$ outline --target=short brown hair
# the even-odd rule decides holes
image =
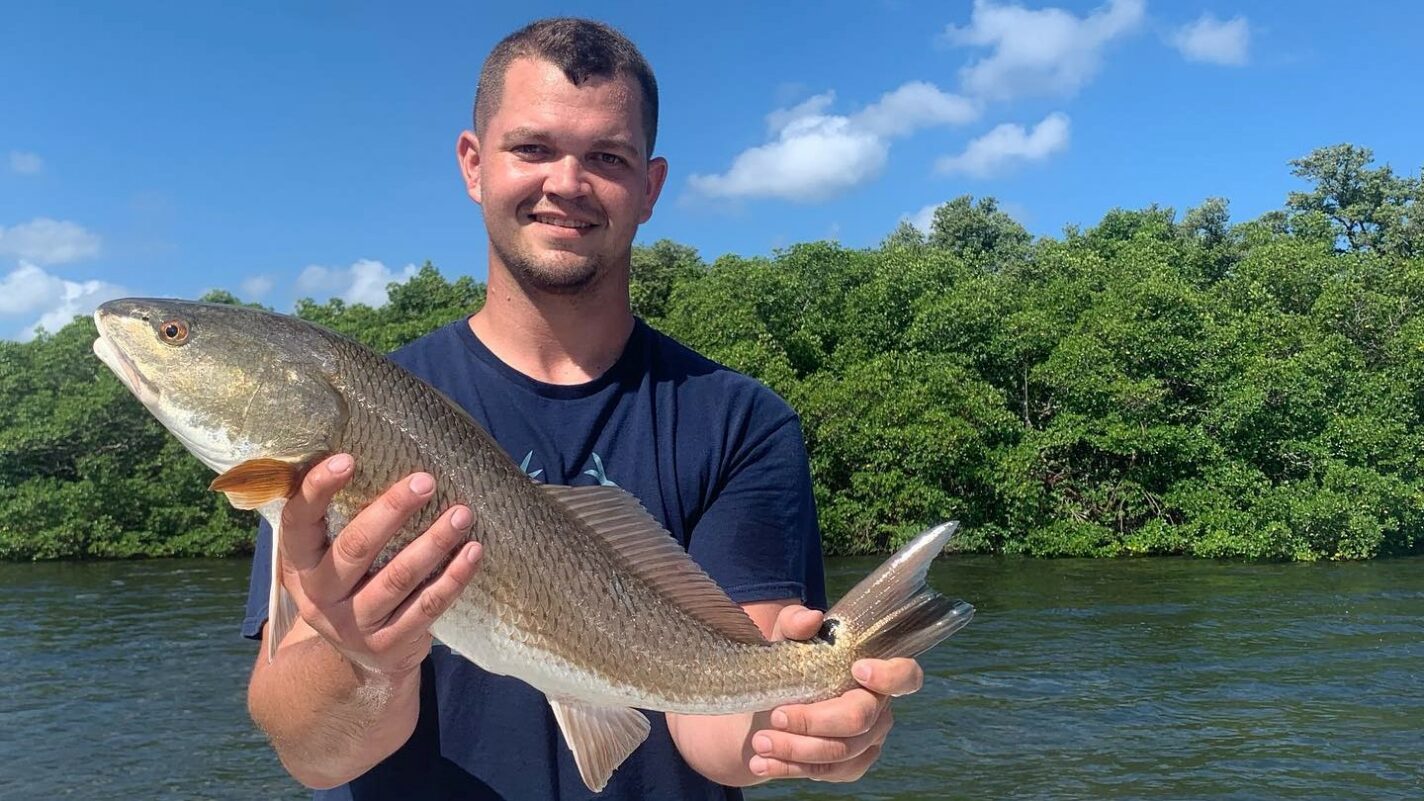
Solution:
[[[546,61],[561,69],[570,82],[577,86],[590,78],[615,78],[622,75],[633,77],[641,88],[643,122],[647,138],[648,156],[652,156],[656,135],[658,112],[657,84],[651,68],[633,43],[619,31],[603,23],[579,18],[549,18],[534,22],[504,38],[493,49],[483,64],[476,91],[474,110],[475,131],[479,136],[500,103],[506,72],[511,62],[518,58],[532,58]]]

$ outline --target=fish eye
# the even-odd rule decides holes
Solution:
[[[163,322],[157,329],[161,340],[168,344],[176,346],[182,345],[187,341],[189,334],[189,327],[182,319],[174,319]]]

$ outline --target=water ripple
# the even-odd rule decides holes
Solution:
[[[974,624],[922,660],[928,676],[922,693],[896,703],[897,724],[881,762],[865,780],[849,787],[787,782],[753,789],[751,799],[1166,799],[1384,801],[1424,798],[1418,755],[1424,750],[1424,559],[1340,565],[1249,565],[1166,559],[1107,562],[951,557],[937,562],[930,581],[979,607]],[[284,773],[246,716],[243,692],[256,649],[236,635],[246,589],[246,562],[157,561],[109,564],[0,565],[0,671],[8,680],[0,705],[0,798],[298,799],[308,797]],[[837,560],[828,565],[833,598],[875,565],[874,560]]]

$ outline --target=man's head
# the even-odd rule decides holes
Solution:
[[[626,284],[631,248],[638,226],[649,218],[666,177],[667,161],[651,156],[656,122],[656,85],[650,70],[631,42],[607,26],[581,20],[558,19],[535,23],[507,38],[494,49],[483,69],[476,102],[476,130],[462,133],[457,150],[469,195],[483,210],[491,251],[491,282],[506,274],[531,293],[583,294],[600,285]]]
[[[592,78],[613,78],[625,76],[635,80],[641,90],[641,110],[648,157],[654,152],[658,118],[658,88],[653,72],[634,44],[618,31],[602,23],[576,18],[551,18],[534,22],[506,37],[495,46],[484,63],[477,85],[474,108],[474,131],[482,137],[490,116],[497,110],[503,94],[505,74],[514,59],[525,58],[547,62],[561,69],[569,82],[577,86]]]

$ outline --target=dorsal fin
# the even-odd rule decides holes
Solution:
[[[634,496],[615,486],[574,486],[538,485],[562,507],[587,525],[609,545],[627,569],[655,591],[672,601],[691,616],[734,641],[749,644],[766,644],[765,639],[756,625],[691,558],[672,535],[655,520]]]

